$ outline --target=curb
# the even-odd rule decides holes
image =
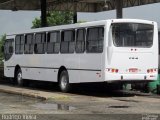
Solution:
[[[33,90],[25,88],[21,88],[12,86],[0,85],[0,92],[2,92],[12,94],[20,95],[34,98],[45,100],[51,99],[56,100],[63,101],[70,100],[70,96],[66,95],[61,94],[63,93],[59,94],[57,91],[57,93],[53,92],[55,93],[41,91],[39,90]]]

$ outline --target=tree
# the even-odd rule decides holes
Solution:
[[[67,24],[71,24],[73,21],[73,14],[74,16],[73,12],[67,11],[63,12],[65,11],[61,12],[63,11],[52,11],[52,13],[51,11],[47,17],[47,25],[49,26],[62,25]],[[41,27],[41,19],[39,18],[35,18],[32,23],[33,24],[32,28],[37,28]]]
[[[2,60],[4,59],[4,55],[1,50],[1,49],[4,44],[5,38],[6,40],[6,35],[2,35],[0,39],[0,65],[2,65]]]

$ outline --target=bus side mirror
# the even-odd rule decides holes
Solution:
[[[4,50],[4,46],[1,47],[1,51],[3,54]]]
[[[9,48],[9,53],[13,53],[13,47],[11,45]]]

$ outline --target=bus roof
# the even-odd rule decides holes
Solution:
[[[43,32],[50,31],[59,30],[70,29],[74,28],[72,29],[79,27],[79,28],[82,27],[94,26],[98,25],[101,26],[99,25],[104,25],[108,22],[106,21],[111,21],[116,23],[117,21],[117,23],[120,22],[135,22],[140,23],[153,24],[153,21],[138,19],[110,19],[106,20],[95,21],[80,23],[72,24],[64,25],[60,25],[48,27],[39,28],[24,30],[26,31],[16,32],[7,34],[7,36],[17,35],[20,34],[34,33]]]

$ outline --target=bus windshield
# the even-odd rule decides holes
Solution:
[[[153,43],[153,25],[148,24],[134,23],[116,23],[112,24],[112,34],[113,42],[116,47],[151,47]]]

